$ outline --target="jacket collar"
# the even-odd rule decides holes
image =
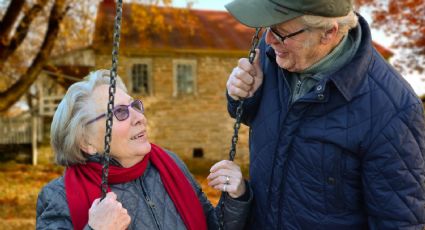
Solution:
[[[333,73],[329,76],[329,80],[331,80],[348,102],[357,96],[365,93],[369,90],[368,81],[366,80],[367,76],[367,72],[371,61],[373,48],[372,46],[371,33],[368,24],[362,16],[358,15],[359,17],[359,23],[361,30],[361,42],[358,50],[351,61],[350,61],[340,69]],[[357,32],[356,28],[349,33],[355,33]]]

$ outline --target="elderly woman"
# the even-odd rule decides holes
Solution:
[[[231,161],[221,161],[212,166],[208,178],[210,186],[227,192],[225,199],[220,200],[225,203],[214,209],[184,164],[176,155],[148,141],[147,123],[142,102],[129,96],[122,81],[118,78],[114,104],[111,149],[111,158],[109,170],[109,191],[104,199],[100,201],[101,165],[101,155],[104,151],[105,121],[106,117],[105,110],[108,101],[109,71],[99,70],[90,74],[84,81],[76,83],[71,86],[61,102],[54,116],[51,128],[51,141],[57,163],[67,167],[64,175],[52,181],[41,190],[37,203],[37,229],[181,229],[218,229],[221,222],[226,229],[242,229],[247,218],[252,196],[244,181],[239,167]]]

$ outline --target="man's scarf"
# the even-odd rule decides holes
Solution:
[[[202,229],[207,229],[206,224],[206,219],[200,202],[193,188],[184,174],[171,157],[166,152],[156,145],[151,144],[152,148],[150,153],[145,156],[142,161],[129,168],[124,168],[112,165],[109,166],[108,184],[118,184],[128,182],[136,179],[143,175],[149,161],[159,171],[162,182],[167,192],[186,226],[188,230]],[[88,222],[88,212],[94,200],[102,195],[100,190],[102,165],[94,162],[89,162],[84,165],[81,164],[67,167],[65,174],[65,184],[66,196],[70,212],[72,222],[76,230],[83,229]]]

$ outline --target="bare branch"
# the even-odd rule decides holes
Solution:
[[[48,0],[40,0],[35,4],[34,4],[30,10],[25,15],[16,30],[16,32],[13,37],[10,41],[8,45],[3,44],[5,43],[0,43],[0,60],[6,61],[11,54],[18,48],[25,38],[29,30],[31,23],[33,20],[43,8],[47,1]]]
[[[26,0],[12,0],[9,4],[9,5],[5,14],[3,18],[0,22],[0,43],[1,45],[5,45],[8,43],[9,39],[9,35],[24,5],[25,1]]]
[[[37,78],[48,58],[54,46],[56,38],[57,38],[59,31],[60,24],[62,20],[68,9],[66,5],[66,0],[56,0],[51,10],[48,24],[48,28],[42,45],[40,51],[37,55],[32,64],[28,69],[24,77],[23,76],[9,88],[5,91],[0,93],[0,112],[4,112],[12,105],[20,99],[28,90],[28,89],[34,82]]]

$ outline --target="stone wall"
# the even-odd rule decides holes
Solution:
[[[233,132],[234,119],[230,118],[227,112],[225,93],[225,87],[228,76],[237,63],[238,58],[221,57],[216,55],[194,54],[195,55],[185,55],[142,57],[137,58],[149,58],[152,64],[153,90],[153,95],[141,97],[137,94],[132,96],[141,98],[145,105],[150,141],[176,153],[183,158],[192,158],[194,149],[203,149],[204,159],[216,160],[227,159]],[[173,60],[196,60],[196,93],[192,95],[183,95],[173,96]],[[239,163],[248,163],[248,144],[247,137],[248,129],[245,125],[241,127],[236,159]],[[120,57],[118,73],[129,87],[130,84],[130,70],[135,58],[125,57]],[[110,68],[111,64],[110,56],[96,56],[96,68]]]

